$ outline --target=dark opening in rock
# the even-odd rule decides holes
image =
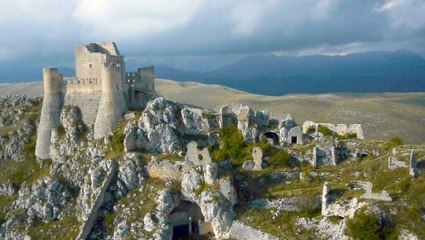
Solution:
[[[279,137],[277,133],[271,132],[266,132],[264,135],[269,141],[270,142],[274,145],[277,145],[279,142]]]
[[[204,217],[199,206],[197,204],[187,201],[182,201],[177,207],[173,209],[169,216],[169,220],[173,229],[173,240],[190,239],[198,239],[200,235],[209,234],[207,233],[212,232],[212,228],[210,223],[204,222]]]

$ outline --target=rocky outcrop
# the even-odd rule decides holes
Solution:
[[[219,189],[216,189],[211,186],[207,188],[205,186],[204,171],[202,167],[196,167],[198,168],[193,168],[183,176],[181,194],[182,192],[182,199],[195,203],[200,207],[202,213],[205,218],[205,222],[210,222],[212,226],[215,236],[219,238],[225,238],[229,237],[229,232],[233,221],[234,215],[232,207],[232,201],[227,198]],[[226,190],[225,193],[230,191]]]
[[[345,235],[344,232],[346,224],[346,220],[344,219],[341,220],[337,223],[333,223],[326,218],[318,219],[302,218],[298,218],[296,224],[297,226],[305,229],[306,230],[314,230],[316,236],[319,236],[324,239],[337,240],[346,240],[351,239]]]
[[[184,146],[192,139],[197,139],[198,144],[205,146],[215,144],[218,140],[215,134],[210,132],[218,127],[217,119],[211,116],[212,112],[198,108],[187,107],[163,98],[158,98],[147,103],[146,109],[142,112],[142,116],[138,119],[137,126],[130,128],[126,134],[126,148],[131,150],[142,149],[149,152],[158,153],[179,153],[185,150]]]
[[[31,108],[40,104],[41,98],[37,98],[33,99],[18,95],[16,96],[0,96],[0,161],[5,160],[22,160],[26,157],[28,157],[25,151],[25,145],[29,144],[33,141],[31,138],[36,132],[36,127],[35,120],[37,116],[35,116]]]
[[[225,105],[221,107],[219,112],[220,116],[219,124],[220,128],[222,128],[233,124],[237,126],[238,130],[242,133],[245,141],[250,142],[254,142],[259,141],[261,134],[263,133],[261,129],[266,127],[270,125],[270,117],[268,113],[263,111],[253,111],[249,106],[245,106],[241,104],[232,104],[228,105]]]
[[[242,240],[278,240],[279,238],[263,232],[259,230],[246,225],[239,221],[234,221],[230,230],[230,235],[233,239]]]
[[[63,211],[68,207],[72,199],[71,194],[66,187],[57,180],[49,177],[45,177],[31,186],[22,186],[18,193],[18,199],[13,203],[13,208],[18,209],[25,209],[27,212],[27,221],[30,223],[38,219],[44,222],[48,222],[54,220],[61,220],[63,217]]]

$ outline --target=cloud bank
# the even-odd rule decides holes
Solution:
[[[0,27],[3,33],[0,38],[0,62],[25,62],[29,64],[72,64],[73,54],[73,46],[78,43],[98,41],[116,41],[124,55],[135,60],[160,62],[164,59],[189,58],[195,59],[222,56],[242,56],[250,54],[344,54],[359,51],[407,49],[425,55],[425,0],[386,0],[364,1],[336,0],[304,0],[292,1],[270,0],[218,0],[214,1],[200,0],[176,0],[172,1],[160,0],[71,0],[67,1],[45,0],[0,1]]]

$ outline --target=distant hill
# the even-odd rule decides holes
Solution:
[[[211,71],[204,72],[200,71],[186,71],[168,67],[156,66],[156,77],[181,81],[192,81],[210,84],[217,84],[257,94],[278,96],[286,94],[301,93],[311,94],[334,93],[342,93],[346,92],[355,93],[409,92],[425,92],[425,59],[409,51],[400,50],[392,52],[369,52],[352,54],[344,56],[327,56],[319,55],[295,57],[281,56],[257,56],[247,57],[227,66]],[[41,67],[8,65],[2,64],[0,68],[0,83],[36,81],[42,79]],[[75,76],[75,70],[66,67],[58,67],[64,76]]]
[[[24,64],[22,65],[2,64],[4,65],[0,65],[0,83],[18,83],[23,82],[38,81],[42,79],[42,72],[43,66],[29,66]],[[64,76],[75,76],[75,71],[73,68],[65,67],[58,67],[60,72]]]
[[[184,81],[194,81],[212,84],[218,84],[253,93],[269,95],[279,95],[291,93],[324,93],[347,92],[414,92],[425,91],[425,59],[411,52],[400,50],[392,52],[369,52],[352,54],[344,56],[326,56],[320,55],[296,57],[278,56],[260,56],[246,57],[231,65],[210,72],[196,72],[182,71],[167,67],[156,67],[156,77]]]

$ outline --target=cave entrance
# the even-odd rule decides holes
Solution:
[[[292,136],[291,139],[291,144],[297,144],[297,137],[296,136]]]
[[[197,204],[187,201],[182,200],[178,206],[173,209],[169,216],[169,220],[173,229],[173,235],[172,239],[175,240],[192,239],[196,239],[200,236],[209,234],[212,230],[212,225],[209,223],[204,221],[204,217],[199,206]]]
[[[267,132],[265,133],[264,134],[264,135],[267,139],[268,142],[273,145],[277,145],[279,142],[279,137],[277,133],[273,132]]]

